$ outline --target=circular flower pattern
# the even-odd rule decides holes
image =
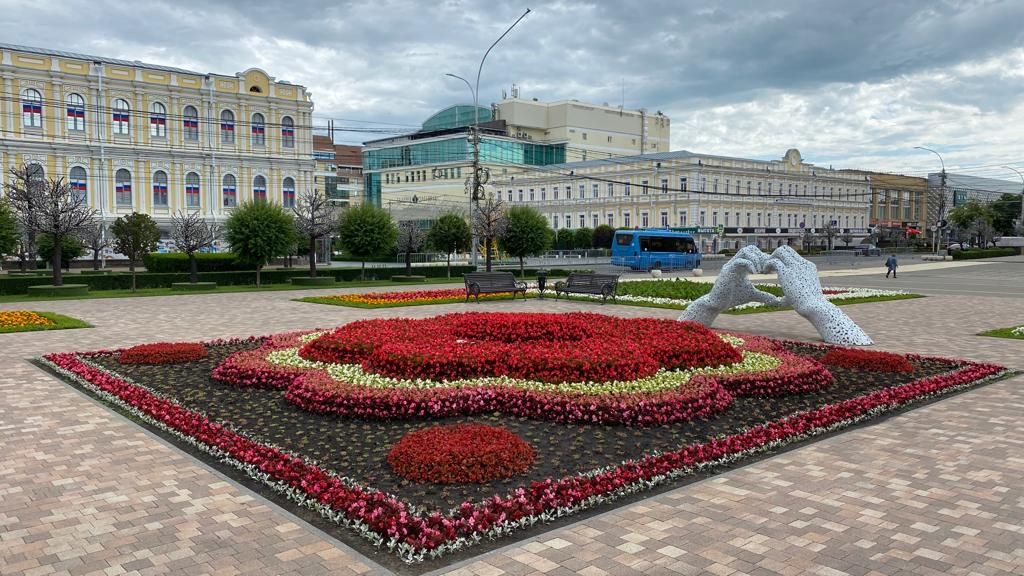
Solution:
[[[208,357],[208,352],[205,346],[199,343],[154,343],[139,345],[124,350],[120,353],[119,360],[122,364],[169,364],[190,362]]]
[[[396,473],[412,481],[442,484],[469,483],[483,483],[495,479],[513,477],[526,471],[535,459],[535,450],[521,438],[507,429],[479,424],[456,424],[458,425],[435,426],[414,431],[403,436],[390,450],[387,461]]]
[[[351,323],[303,345],[298,355],[306,360],[340,364],[361,364],[366,371],[396,378],[451,380],[491,376],[503,376],[545,382],[600,382],[630,380],[651,376],[659,371],[733,364],[742,360],[740,352],[705,327],[692,323],[652,319],[627,319],[595,314],[530,314],[466,313],[419,320],[401,319],[371,320]]]

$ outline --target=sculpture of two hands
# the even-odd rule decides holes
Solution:
[[[709,327],[718,315],[726,309],[753,301],[774,306],[788,305],[812,324],[826,342],[836,344],[859,345],[872,345],[872,341],[846,314],[824,297],[815,265],[802,257],[789,246],[778,247],[769,257],[756,246],[746,246],[724,265],[711,291],[689,305],[678,319],[695,321]],[[783,298],[758,290],[748,278],[748,274],[763,273],[775,271],[784,294]]]

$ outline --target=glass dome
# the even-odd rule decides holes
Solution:
[[[437,112],[425,121],[422,126],[422,132],[447,129],[469,126],[473,125],[476,120],[473,105],[455,105]],[[490,108],[479,106],[479,122],[484,123],[492,120]]]

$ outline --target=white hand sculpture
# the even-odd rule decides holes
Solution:
[[[775,306],[781,305],[782,299],[759,290],[748,280],[747,275],[760,272],[768,257],[757,246],[746,246],[738,251],[734,257],[724,265],[710,292],[694,301],[683,311],[678,320],[694,321],[710,327],[718,315],[726,309],[752,301],[756,301]]]
[[[774,269],[778,275],[779,282],[785,294],[784,302],[793,307],[795,311],[809,321],[817,330],[826,343],[867,346],[874,344],[869,336],[836,306],[828,301],[823,295],[815,264],[802,257],[789,246],[781,246],[775,250],[762,269],[766,271]]]

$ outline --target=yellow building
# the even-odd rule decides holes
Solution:
[[[174,68],[0,43],[0,72],[4,97],[0,101],[0,159],[4,168],[0,182],[10,178],[8,169],[26,164],[41,165],[47,178],[64,177],[98,211],[104,223],[135,211],[148,213],[164,226],[176,211],[199,212],[215,221],[223,221],[240,202],[260,198],[289,206],[298,191],[313,188],[313,170],[311,120],[313,105],[306,88],[277,80],[255,67],[232,76],[200,73]]]

